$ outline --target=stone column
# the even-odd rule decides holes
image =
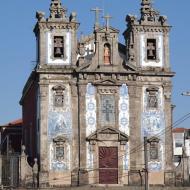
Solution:
[[[141,183],[141,178],[139,174],[139,170],[141,170],[143,166],[142,165],[142,153],[143,147],[140,147],[142,144],[141,138],[142,140],[141,133],[141,114],[142,108],[141,110],[141,105],[142,99],[141,101],[142,93],[142,87],[137,85],[136,83],[133,83],[128,85],[129,95],[129,129],[130,131],[129,136],[130,156],[130,170],[129,174],[131,174],[129,177],[129,184],[132,185],[140,185]]]
[[[45,187],[49,186],[49,166],[48,143],[48,104],[49,104],[48,97],[48,93],[49,89],[48,88],[48,84],[44,81],[42,82],[41,82],[39,87],[40,95],[40,111],[39,109],[40,115],[40,120],[39,124],[40,136],[39,143],[40,141],[40,166],[39,179],[39,183],[40,187]]]
[[[169,85],[165,86],[164,87],[164,95],[165,103],[164,101],[165,109],[164,107],[165,115],[165,184],[170,185],[174,185],[174,180],[172,176],[174,176],[173,173],[173,148],[172,144],[173,146],[172,140],[173,142],[172,133],[172,117],[171,100],[171,86]],[[171,177],[168,177],[169,176]]]
[[[80,137],[80,161],[79,159],[80,165],[79,169],[80,177],[80,185],[86,184],[88,183],[87,180],[88,179],[86,169],[86,95],[86,84],[79,84],[78,88],[79,100],[79,119]]]
[[[72,132],[73,130],[72,139],[72,162],[71,166],[72,176],[71,182],[72,186],[76,186],[77,184],[78,169],[79,165],[79,155],[78,157],[79,152],[78,135],[78,116],[79,112],[78,111],[78,95],[77,88],[76,84],[71,84],[71,93],[72,111]]]

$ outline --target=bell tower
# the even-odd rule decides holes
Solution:
[[[45,13],[41,12],[36,12],[36,17],[38,21],[34,29],[34,32],[36,36],[37,42],[37,61],[40,66],[45,65],[53,66],[58,65],[66,66],[71,65],[69,66],[74,66],[76,62],[76,54],[75,56],[77,45],[77,38],[76,33],[79,25],[76,19],[76,13],[74,12],[71,13],[70,17],[67,17],[67,10],[62,4],[60,0],[52,0],[50,6],[50,14],[49,18],[45,19]]]
[[[136,16],[132,15],[127,15],[126,20],[128,24],[128,29],[124,32],[124,36],[126,40],[127,52],[127,58],[130,63],[144,70],[152,68],[158,68],[163,69],[168,71],[170,70],[169,49],[169,37],[170,27],[167,22],[167,17],[161,15],[158,11],[153,8],[151,0],[142,0],[141,5],[141,16],[139,20],[137,20]]]
[[[171,27],[167,21],[167,17],[160,14],[153,6],[152,0],[142,0],[140,9],[141,15],[139,19],[133,15],[127,15],[126,19],[127,23],[127,30],[123,33],[126,44],[126,53],[128,64],[136,67],[139,73],[138,84],[141,93],[139,97],[139,107],[141,107],[141,111],[139,114],[140,119],[138,125],[139,127],[135,130],[131,129],[131,134],[139,135],[138,143],[144,143],[144,136],[149,139],[149,153],[148,167],[150,179],[157,178],[161,179],[156,183],[163,184],[171,180],[169,179],[167,174],[169,173],[173,176],[172,169],[172,153],[171,108],[172,102],[171,104],[172,84],[171,79],[175,73],[171,72],[169,46],[169,34]],[[132,170],[139,170],[138,165],[144,164],[144,153],[141,154],[141,160],[134,156],[131,158],[130,162]],[[136,183],[135,179],[129,178],[132,182]]]

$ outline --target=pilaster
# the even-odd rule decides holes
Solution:
[[[130,171],[132,171],[133,175],[129,176],[129,180],[130,184],[135,185],[142,183],[140,181],[139,170],[141,170],[143,166],[142,165],[142,148],[141,127],[141,103],[142,91],[142,87],[136,85],[138,84],[134,83],[128,85],[129,93],[129,107],[130,113],[129,118],[130,140],[129,138],[130,154]],[[134,176],[134,171],[136,171],[136,173]]]
[[[173,153],[172,140],[172,124],[171,117],[172,119],[171,102],[171,85],[166,85],[168,86],[164,86],[164,90],[165,104],[165,120],[166,124],[165,133],[165,170],[169,170],[173,169],[173,162],[172,157],[173,159],[172,151]]]
[[[44,187],[49,186],[48,177],[49,179],[49,169],[48,144],[48,136],[47,138],[48,130],[48,90],[48,83],[47,85],[44,81],[42,84],[42,81],[39,85],[40,101],[40,120],[39,124],[40,136],[40,166],[39,179],[39,183],[40,187]]]
[[[87,179],[88,179],[86,175],[87,175],[86,171],[85,167],[86,169],[86,116],[85,118],[86,112],[86,84],[79,84],[78,87],[78,97],[79,95],[78,102],[79,100],[78,104],[79,108],[78,107],[79,113],[79,133],[80,137],[78,137],[79,139],[79,173],[80,179],[79,177],[80,183],[80,185],[85,184],[87,184]]]

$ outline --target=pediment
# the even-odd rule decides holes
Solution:
[[[112,86],[119,85],[121,84],[118,84],[116,80],[110,79],[107,79],[103,80],[99,80],[93,83],[94,86],[98,85],[107,86]]]
[[[85,139],[90,142],[97,141],[109,141],[124,142],[128,142],[129,138],[128,135],[124,133],[117,129],[110,127],[107,127],[97,130],[92,134],[88,137]]]
[[[159,143],[160,139],[157,137],[152,137],[147,140],[149,144],[150,143]]]

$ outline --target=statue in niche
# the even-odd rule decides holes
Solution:
[[[110,46],[109,44],[105,44],[104,47],[104,64],[106,65],[110,65],[111,63],[111,59]]]

